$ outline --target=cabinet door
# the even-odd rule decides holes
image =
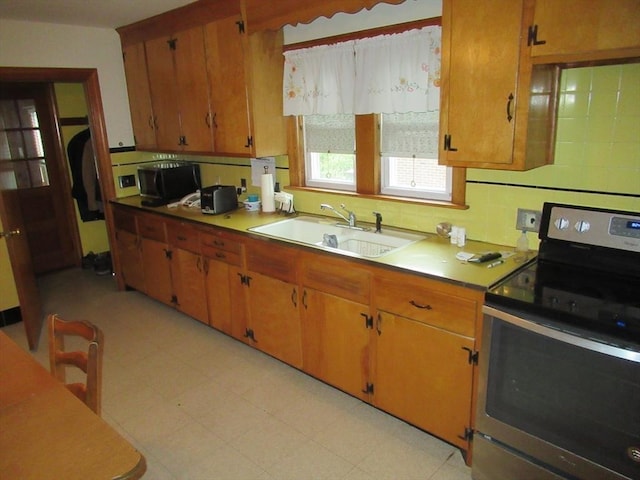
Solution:
[[[297,285],[279,280],[254,272],[248,272],[249,282],[248,288],[249,306],[249,327],[253,333],[252,341],[255,347],[297,368],[301,368],[302,362],[299,306],[299,291]]]
[[[205,274],[206,296],[208,305],[209,319],[209,324],[213,327],[227,334],[232,334],[232,316],[231,305],[232,301],[231,286],[232,281],[230,268],[228,264],[223,261],[216,260],[211,258],[204,257]],[[233,301],[241,300],[233,297]]]
[[[305,287],[302,298],[302,332],[303,370],[308,373],[348,393],[365,400],[369,397],[366,387],[369,380],[369,339],[371,330],[366,327],[370,309],[365,305],[314,290]]]
[[[149,79],[156,131],[156,138],[157,148],[174,151],[180,149],[180,130],[178,104],[178,89],[175,72],[172,46],[174,38],[162,37],[145,42]]]
[[[208,313],[206,297],[204,271],[203,259],[200,255],[183,249],[173,249],[171,257],[171,279],[175,296],[175,305],[179,310],[188,315],[203,323],[208,324]]]
[[[168,244],[147,238],[141,238],[142,250],[143,266],[145,274],[145,291],[149,296],[167,304],[173,304],[172,299],[172,288],[170,268],[170,260],[168,254]]]
[[[216,153],[241,154],[247,155],[252,152],[248,140],[251,136],[247,92],[247,84],[245,76],[245,62],[246,34],[241,34],[237,22],[242,20],[240,16],[234,16],[205,25],[207,68],[209,78],[213,119],[214,139],[214,148]]]
[[[556,55],[581,55],[583,60],[606,59],[613,55],[620,57],[630,55],[623,52],[617,55],[613,51],[619,49],[640,48],[640,3],[636,0],[535,0],[534,26],[530,27],[535,29],[537,43],[531,47],[531,56]]]
[[[475,343],[470,338],[455,334],[406,318],[380,311],[375,321],[379,335],[375,335],[376,355],[374,370],[374,405],[444,439],[449,442],[464,449],[469,449],[468,440],[464,439],[465,429],[471,427],[472,376],[473,368],[469,361],[469,349],[473,349]]]
[[[144,43],[140,43],[128,46],[123,49],[123,57],[131,116],[136,146],[140,149],[149,148],[155,148],[156,144],[154,120],[148,76]]]
[[[231,304],[231,335],[238,340],[250,344],[251,340],[247,334],[249,326],[248,313],[249,309],[248,290],[246,283],[241,280],[245,277],[243,270],[237,266],[229,265],[229,280]]]
[[[507,116],[509,107],[513,113],[513,98],[518,93],[516,88],[520,51],[519,41],[521,29],[522,2],[510,0],[486,3],[479,9],[475,0],[447,0],[443,5],[442,107],[440,121],[440,160],[449,165],[456,166],[460,163],[487,162],[502,164],[511,164],[512,160],[515,119]],[[450,135],[450,149],[446,148],[444,135]]]
[[[137,235],[128,231],[122,230],[116,230],[117,247],[119,254],[121,270],[120,273],[123,277],[124,283],[128,286],[139,291],[145,292],[144,276],[144,272],[139,239]]]
[[[212,138],[212,121],[209,108],[209,91],[207,77],[203,28],[196,27],[174,35],[176,46],[174,51],[175,61],[175,74],[177,81],[178,106],[180,117],[180,127],[181,134],[184,138],[183,150],[195,152],[209,152],[213,151]]]

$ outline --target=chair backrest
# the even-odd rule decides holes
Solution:
[[[49,314],[48,318],[50,367],[52,375],[60,381],[75,395],[97,414],[100,415],[101,411],[103,335],[101,330],[87,321],[65,321],[56,314]],[[85,351],[65,351],[65,338],[70,336],[84,338],[89,343]],[[66,366],[76,367],[85,373],[85,383],[79,382],[67,383],[66,378]]]

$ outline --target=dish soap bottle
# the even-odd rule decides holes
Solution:
[[[521,235],[517,241],[516,248],[516,252],[522,253],[526,254],[529,250],[528,238],[526,234],[526,231],[523,230]]]

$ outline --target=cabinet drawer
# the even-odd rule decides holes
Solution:
[[[298,250],[294,248],[286,247],[282,247],[273,242],[256,240],[247,244],[246,256],[247,270],[255,272],[287,282],[296,283],[296,261]]]
[[[376,278],[374,286],[374,301],[377,308],[401,316],[409,318],[453,332],[470,337],[475,337],[475,322],[477,306],[476,301],[432,289],[427,286],[415,286],[411,284],[412,280],[411,275],[403,279],[399,277],[387,278]]]
[[[311,255],[304,255],[301,259],[301,281],[304,286],[363,304],[369,305],[370,295],[370,273],[363,269],[356,268],[351,262],[330,258],[323,255],[315,254]]]
[[[206,257],[214,260],[223,262],[232,265],[237,266],[241,266],[241,255],[236,253],[232,253],[221,249],[217,249],[212,247],[202,247],[202,254]]]
[[[138,217],[138,223],[139,233],[142,237],[155,240],[166,243],[166,237],[165,222],[162,218],[149,215],[142,215]]]
[[[200,242],[198,230],[192,225],[180,222],[171,222],[167,224],[167,233],[169,244],[175,247],[195,253],[200,253]]]
[[[114,208],[113,212],[114,218],[114,225],[116,230],[123,230],[137,235],[136,222],[136,216],[134,212],[130,211],[120,208]]]
[[[216,231],[212,229],[208,229],[205,231],[200,230],[200,244],[202,253],[215,258],[215,252],[222,251],[238,255],[241,253],[242,244],[238,238],[221,231]]]

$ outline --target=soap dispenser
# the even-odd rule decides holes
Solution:
[[[516,252],[526,254],[529,250],[529,246],[528,241],[527,232],[523,230],[521,235],[517,241],[516,248]]]

